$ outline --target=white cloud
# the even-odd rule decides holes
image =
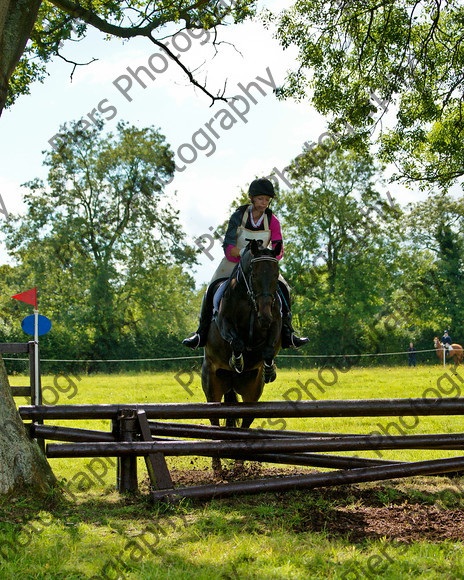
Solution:
[[[66,55],[80,62],[85,62],[95,56],[99,61],[75,71],[73,83],[69,79],[71,67],[60,60],[50,64],[50,75],[42,85],[34,84],[30,96],[21,98],[11,111],[4,113],[0,119],[0,128],[3,133],[0,142],[0,153],[3,163],[0,191],[9,212],[17,213],[23,209],[20,183],[36,176],[44,177],[41,150],[50,148],[48,142],[62,123],[88,115],[105,98],[116,110],[116,116],[107,124],[110,129],[121,119],[141,127],[152,125],[160,128],[175,152],[183,143],[191,143],[193,133],[204,126],[217,111],[227,105],[219,103],[212,107],[209,98],[191,85],[183,72],[173,62],[153,80],[140,70],[140,79],[145,79],[145,89],[133,77],[129,95],[132,101],[127,100],[112,82],[119,76],[128,73],[127,68],[149,67],[148,58],[158,50],[146,39],[136,39],[123,43],[119,40],[105,41],[94,30],[84,42],[66,45]],[[251,105],[246,122],[240,121],[227,131],[221,130],[214,142],[216,151],[207,158],[205,151],[199,151],[196,161],[177,174],[167,191],[178,191],[175,204],[179,209],[182,223],[191,241],[228,218],[231,203],[256,175],[265,176],[275,167],[282,169],[301,151],[305,141],[315,141],[325,129],[325,120],[306,102],[278,101],[267,86],[264,95],[253,87],[257,102]],[[221,90],[227,80],[226,96],[237,95],[239,82],[246,86],[258,76],[266,79],[268,67],[277,86],[283,82],[287,70],[296,64],[296,49],[284,50],[260,22],[247,22],[238,26],[233,25],[219,28],[220,43],[216,57],[211,46],[200,46],[200,41],[192,42],[192,48],[183,53],[183,60],[191,67],[199,81],[205,81],[212,94]],[[197,279],[206,281],[214,270],[214,266],[205,255]],[[288,6],[284,1],[263,2],[274,11]],[[405,196],[404,189],[390,189],[400,202]],[[219,242],[213,249],[218,260],[222,255]],[[5,259],[0,252],[0,263]]]

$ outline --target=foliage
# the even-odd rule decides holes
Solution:
[[[376,186],[379,176],[371,156],[361,149],[344,151],[338,147],[330,149],[319,147],[298,157],[293,163],[290,170],[293,187],[287,192],[281,193],[281,208],[285,238],[285,274],[294,288],[297,296],[294,309],[299,323],[318,345],[323,345],[324,352],[350,352],[358,342],[366,324],[389,302],[398,268],[398,238],[395,226],[397,219],[397,209],[382,198]]]
[[[428,277],[430,289],[428,304],[421,305],[421,317],[424,317],[431,305],[437,310],[437,320],[441,322],[441,327],[450,327],[451,336],[460,336],[464,331],[463,319],[464,307],[464,265],[463,261],[464,239],[464,198],[455,199],[437,195],[411,206],[408,218],[408,224],[413,246],[415,252],[426,251],[432,256],[429,268],[425,270],[424,276]]]
[[[13,283],[40,287],[40,303],[54,320],[55,335],[66,337],[72,350],[84,358],[104,358],[115,349],[120,342],[137,341],[137,337],[162,332],[168,334],[184,328],[188,316],[183,305],[183,292],[192,297],[194,282],[184,268],[192,265],[196,261],[194,249],[186,245],[178,219],[178,212],[165,197],[161,183],[174,172],[173,155],[160,133],[153,128],[139,129],[120,123],[115,134],[103,134],[103,125],[85,128],[78,122],[63,128],[58,149],[46,153],[45,163],[49,168],[47,185],[38,180],[26,184],[30,191],[23,197],[27,207],[26,216],[13,218],[6,228],[8,249],[18,262],[17,272],[5,267]]]
[[[464,125],[462,102],[464,54],[462,25],[464,21],[464,5],[456,0],[387,1],[361,0],[297,0],[293,7],[287,9],[279,16],[277,37],[285,48],[295,43],[299,50],[298,67],[290,72],[281,93],[282,97],[303,98],[309,94],[318,111],[331,116],[331,127],[336,130],[349,123],[364,141],[372,132],[379,103],[386,103],[396,116],[396,125],[381,134],[381,157],[398,167],[397,177],[416,182],[424,188],[436,184],[445,189],[464,173],[464,152],[462,136]]]

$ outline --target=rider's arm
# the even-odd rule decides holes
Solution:
[[[237,209],[232,215],[229,222],[224,239],[223,246],[224,252],[227,259],[232,262],[240,262],[239,250],[235,247],[237,235],[237,229],[240,225],[242,220],[243,215],[241,211]]]
[[[283,242],[280,223],[279,222],[275,215],[272,215],[269,225],[271,232],[271,237],[272,247],[274,248],[275,244],[279,241]],[[282,244],[282,249],[280,253],[277,257],[277,259],[281,259],[283,255],[283,243]]]

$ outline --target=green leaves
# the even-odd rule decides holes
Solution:
[[[284,47],[295,43],[299,50],[299,66],[289,72],[285,86],[280,91],[280,96],[300,98],[309,94],[315,107],[327,116],[334,127],[347,120],[364,139],[373,121],[369,114],[369,96],[374,93],[387,102],[396,104],[396,120],[380,134],[380,159],[389,162],[395,161],[399,169],[397,177],[410,181],[420,181],[425,189],[436,184],[445,189],[464,173],[462,132],[463,126],[462,94],[464,87],[464,36],[462,30],[464,7],[461,2],[428,0],[402,2],[391,0],[379,3],[374,1],[326,2],[301,0],[280,15],[277,35]]]
[[[20,271],[30,272],[43,293],[43,306],[54,313],[59,329],[72,328],[83,333],[103,359],[126,334],[156,330],[174,331],[183,326],[186,315],[180,307],[183,288],[188,294],[192,286],[191,276],[183,269],[195,263],[195,250],[185,243],[177,212],[165,196],[162,183],[174,173],[173,155],[163,136],[153,127],[137,128],[120,122],[115,132],[105,134],[102,123],[85,128],[80,121],[63,127],[56,149],[46,153],[45,162],[49,169],[47,185],[38,180],[28,183],[29,192],[23,197],[28,209],[24,218],[12,218],[6,229],[9,252],[18,260]],[[153,325],[148,329],[145,323],[149,318]]]
[[[285,275],[299,296],[294,307],[300,323],[311,334],[320,333],[329,352],[340,352],[340,348],[355,344],[362,332],[365,322],[378,313],[394,288],[393,280],[398,268],[398,253],[397,210],[378,192],[377,185],[380,179],[372,157],[363,149],[343,150],[337,146],[315,148],[299,156],[292,165],[291,176],[294,187],[287,193],[282,193],[280,213],[283,217],[283,228],[285,243]]]

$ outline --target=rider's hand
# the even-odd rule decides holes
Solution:
[[[240,257],[240,249],[237,247],[233,247],[230,251],[230,255],[234,257]]]

